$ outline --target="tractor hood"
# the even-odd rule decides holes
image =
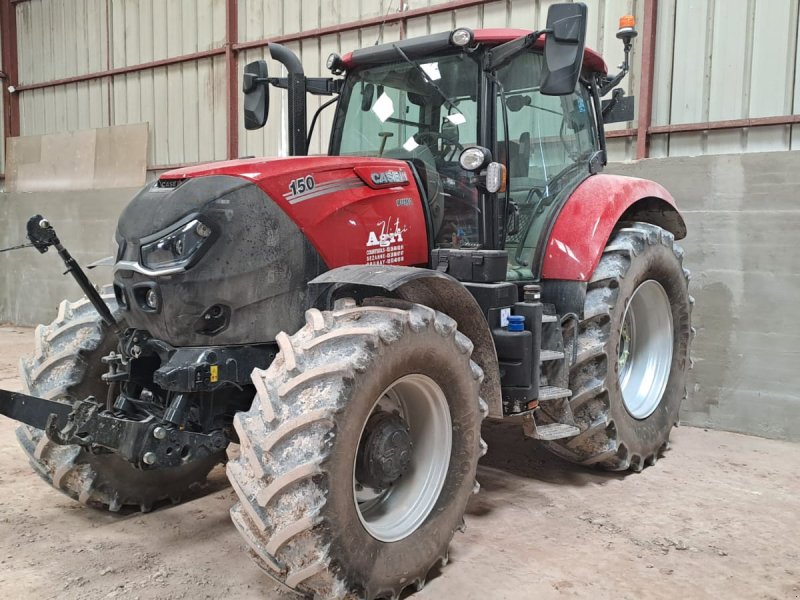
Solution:
[[[429,258],[428,241],[429,233],[424,212],[428,207],[423,203],[416,172],[406,161],[386,158],[343,156],[304,156],[296,157],[243,159],[208,164],[174,170],[163,174],[154,185],[167,189],[182,187],[187,180],[195,180],[193,187],[208,177],[224,176],[257,186],[296,224],[330,268],[368,262],[371,255],[367,253],[370,236],[385,234],[392,227],[406,230],[406,241],[399,265],[427,265]]]
[[[234,176],[259,184],[271,178],[300,173],[314,174],[342,169],[359,169],[366,168],[403,169],[405,165],[403,161],[391,159],[360,157],[316,156],[298,156],[294,157],[266,158],[250,158],[210,163],[168,171],[161,175],[159,181],[178,181],[190,178],[218,175]],[[367,181],[363,180],[364,185],[370,185]]]

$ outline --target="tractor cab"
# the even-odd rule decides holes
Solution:
[[[359,50],[337,61],[348,69],[331,135],[330,154],[399,158],[412,163],[426,194],[435,248],[508,250],[509,279],[535,279],[532,255],[548,221],[576,184],[603,165],[591,83],[596,75],[605,76],[605,65],[598,55],[587,50],[582,67],[584,77],[566,94],[546,95],[540,86],[546,69],[542,43],[535,42],[496,67],[492,63],[492,52],[503,44],[533,34],[529,31],[456,29],[447,36],[437,35]],[[500,167],[499,190],[488,190],[479,173],[493,162]]]

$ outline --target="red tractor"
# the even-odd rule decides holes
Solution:
[[[269,52],[287,68],[287,78],[270,78],[263,60],[245,67],[245,123],[252,130],[266,123],[270,85],[288,89],[290,158],[243,159],[174,170],[143,188],[119,217],[113,291],[96,292],[42,216],[31,218],[27,235],[40,251],[55,247],[88,296],[79,303],[63,303],[54,324],[37,328],[35,354],[21,363],[26,394],[0,392],[0,411],[23,422],[17,434],[36,471],[53,486],[83,503],[118,511],[128,505],[146,511],[165,500],[178,501],[236,446],[226,469],[239,500],[230,513],[260,566],[277,581],[308,596],[323,598],[397,598],[407,586],[422,587],[432,566],[446,562],[450,540],[461,527],[468,499],[477,490],[476,467],[487,448],[480,435],[483,418],[519,420],[528,436],[569,461],[612,470],[642,470],[666,449],[684,394],[691,334],[688,278],[676,240],[687,231],[670,193],[651,181],[601,174],[606,158],[604,123],[631,118],[632,104],[618,91],[601,101],[625,76],[634,28],[626,19],[619,33],[626,57],[619,73],[610,77],[601,56],[585,48],[586,6],[570,3],[551,6],[543,31],[464,29],[370,47],[328,59],[332,78],[306,78],[295,54],[274,43]],[[332,95],[335,112],[328,156],[307,156],[306,93]]]

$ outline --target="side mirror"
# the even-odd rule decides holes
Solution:
[[[362,112],[368,112],[372,108],[374,96],[374,85],[371,83],[362,84],[361,97],[361,108]]]
[[[546,29],[552,32],[546,35],[544,51],[544,68],[540,88],[541,94],[554,96],[570,94],[574,92],[582,67],[587,24],[587,8],[585,4],[579,3],[564,3],[551,5],[548,11]]]
[[[262,128],[266,124],[269,108],[268,69],[267,63],[263,60],[258,60],[246,65],[243,76],[244,109],[245,129],[250,130],[256,130]]]

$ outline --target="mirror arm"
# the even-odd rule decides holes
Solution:
[[[632,42],[626,42],[624,45],[624,58],[623,63],[619,66],[620,70],[617,74],[612,77],[604,77],[602,83],[599,88],[600,95],[601,97],[605,95],[612,89],[618,85],[630,70],[629,57],[632,46]]]
[[[602,95],[599,84],[601,76],[597,73],[589,82],[597,129],[600,148],[599,152],[601,153],[600,162],[604,167],[607,163],[607,147],[601,102],[600,99]]]
[[[311,77],[306,79],[307,83],[307,91],[312,94],[317,95],[333,95],[341,93],[343,86],[344,79],[324,78]]]
[[[308,77],[306,78],[306,92],[315,95],[326,95],[328,96],[340,93],[343,86],[343,79]],[[266,82],[275,87],[281,89],[288,89],[289,83],[288,78],[285,77],[281,78],[273,77],[266,79],[257,79],[256,83]]]
[[[486,71],[494,71],[506,65],[517,55],[534,46],[534,45],[541,35],[552,33],[552,29],[542,29],[503,44],[487,51],[484,69]]]

